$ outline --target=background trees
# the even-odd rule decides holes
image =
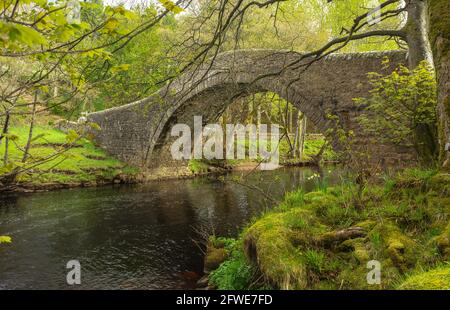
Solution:
[[[61,113],[67,117],[80,115],[93,93],[98,92],[97,86],[119,73],[128,69],[130,65],[112,61],[115,55],[135,37],[153,28],[166,16],[181,9],[173,3],[165,1],[159,8],[151,13],[139,14],[139,10],[130,10],[122,6],[113,6],[103,5],[102,1],[88,1],[4,0],[0,7],[0,119],[2,130],[0,136],[0,147],[4,147],[3,163],[0,174],[0,184],[5,185],[14,183],[18,175],[28,171],[40,164],[63,154],[81,137],[74,132],[70,132],[64,147],[42,157],[30,156],[30,147],[37,138],[33,132],[36,123],[44,120],[39,116],[50,111]],[[10,133],[10,126],[25,124],[30,128],[26,143],[17,144],[19,137]],[[9,147],[12,142],[22,154],[13,158],[9,158]]]
[[[33,0],[3,0],[0,9],[0,122],[1,126],[0,147],[6,147],[17,138],[9,134],[9,127],[18,122],[31,123],[28,146],[32,144],[34,123],[41,121],[40,114],[49,112],[76,120],[81,113],[121,105],[145,97],[180,74],[196,70],[205,62],[223,51],[239,48],[268,48],[310,51],[288,66],[297,66],[302,60],[307,60],[303,65],[306,70],[309,64],[333,52],[344,51],[349,52],[403,48],[409,48],[410,69],[414,69],[423,60],[431,61],[431,49],[427,39],[431,38],[438,79],[438,118],[441,160],[448,164],[446,146],[449,142],[448,75],[448,43],[449,16],[445,15],[449,7],[449,0],[388,0],[384,1],[264,0],[233,0],[125,1],[123,6],[119,1]],[[288,113],[271,113],[287,119],[302,119],[288,108]],[[21,165],[31,160],[25,147]],[[294,153],[300,136],[289,142]],[[295,137],[298,130],[285,125]],[[277,107],[278,102],[274,99],[271,111]],[[9,166],[7,172],[18,167]],[[4,159],[4,166],[11,162]]]

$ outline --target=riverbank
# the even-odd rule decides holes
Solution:
[[[50,160],[46,160],[19,176],[14,184],[7,190],[13,192],[35,192],[80,187],[92,187],[116,184],[133,184],[154,181],[191,178],[210,175],[221,175],[234,171],[250,171],[258,168],[258,163],[254,161],[230,161],[223,165],[208,164],[202,161],[192,160],[183,166],[175,167],[164,167],[141,172],[139,168],[130,166],[113,157],[107,155],[104,151],[97,147],[89,139],[80,139],[68,147],[68,134],[49,126],[40,125],[34,128],[33,139],[29,157],[38,161],[51,155],[61,153]],[[17,126],[10,129],[10,135],[13,140],[8,149],[8,159],[10,163],[17,163],[21,160],[30,129],[26,126]],[[300,160],[285,159],[286,148],[284,144],[280,146],[281,154],[281,166],[308,166],[314,164],[311,159],[320,149],[325,140],[316,139],[306,141],[305,146],[304,158]],[[334,153],[329,150],[325,153],[325,160],[333,159]],[[0,157],[4,159],[5,153],[4,146],[0,150]],[[7,165],[0,169],[6,169]]]
[[[359,197],[357,185],[349,182],[333,187],[326,186],[326,182],[318,182],[317,191],[306,193],[300,190],[287,194],[284,201],[272,211],[266,212],[247,226],[237,239],[211,237],[205,262],[215,261],[216,268],[209,276],[210,286],[222,289],[253,289],[263,288],[286,289],[450,289],[450,174],[436,174],[432,171],[408,170],[391,178],[386,178],[380,185],[367,186]],[[368,273],[374,269],[372,280],[368,281]],[[378,266],[382,280],[377,280]]]
[[[280,200],[285,192],[301,187],[311,191],[315,184],[310,177],[316,173],[314,169],[293,167],[269,171],[257,171],[246,177],[245,188],[234,181],[241,173],[231,173],[220,178],[203,177],[181,180],[172,180],[133,185],[104,186],[96,188],[77,188],[33,194],[1,195],[0,235],[10,236],[13,242],[0,245],[1,289],[70,289],[65,281],[61,281],[61,268],[65,268],[67,258],[81,259],[84,279],[78,289],[193,289],[203,270],[203,253],[197,244],[203,240],[203,232],[215,231],[218,235],[235,234],[267,207],[262,198],[253,188],[258,187],[269,193],[273,199]],[[337,182],[342,172],[341,167],[330,167],[323,172],[329,176],[330,183]]]
[[[36,165],[30,164],[30,169],[19,175],[10,190],[26,192],[45,191],[64,188],[97,186],[118,183],[133,183],[138,175],[138,169],[127,165],[120,161],[108,155],[87,139],[79,139],[72,143],[68,143],[68,134],[48,126],[35,126],[29,156],[31,162],[36,162]],[[11,169],[10,165],[18,165],[23,155],[23,150],[27,140],[29,127],[23,126],[18,126],[10,129],[10,140],[8,151],[8,164],[0,169]],[[5,153],[4,146],[0,150],[0,157],[4,159]]]

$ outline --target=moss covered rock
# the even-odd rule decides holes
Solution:
[[[354,256],[361,265],[366,264],[369,260],[370,262],[370,255],[366,240],[365,238],[357,238],[353,239],[350,239],[345,241],[341,243],[338,249],[341,251],[348,252],[352,252]]]
[[[244,247],[247,258],[256,263],[261,271],[270,283],[274,284],[282,289],[303,289],[307,287],[307,278],[306,269],[301,257],[292,242],[292,230],[286,224],[286,215],[283,213],[275,213],[266,216],[253,225],[246,231],[244,239]],[[306,211],[300,213],[298,216],[305,215],[306,219],[310,214]],[[302,239],[298,234],[295,238]]]
[[[228,257],[228,253],[226,249],[224,248],[218,248],[214,246],[211,242],[209,242],[207,248],[206,255],[204,261],[204,271],[205,273],[209,273],[214,270],[218,268],[227,258]]]
[[[398,288],[404,290],[450,290],[450,266],[445,266],[411,276],[406,279]]]
[[[449,260],[450,226],[450,209],[448,185],[448,176],[428,170],[424,171],[414,170],[404,174],[399,178],[394,179],[387,185],[381,186],[375,185],[363,193],[362,197],[356,197],[353,187],[330,188],[306,194],[302,191],[290,193],[282,204],[273,211],[265,214],[243,232],[241,252],[261,274],[257,279],[265,279],[273,288],[290,289],[396,289],[405,274],[413,274],[401,285],[403,289],[418,288],[446,288],[444,276],[448,276],[449,271],[438,269],[424,275],[416,273],[422,269],[433,269]],[[368,267],[367,262],[377,260],[381,265],[382,279],[381,284],[371,285],[367,280]],[[230,277],[217,277],[221,280],[230,282]]]
[[[401,231],[398,226],[393,223],[387,222],[385,223],[381,223],[374,227],[371,233],[379,233],[380,236],[383,243],[384,250],[386,254],[391,260],[394,266],[402,272],[406,272],[407,270],[415,265],[417,259],[416,254],[417,245],[415,241],[410,238]]]

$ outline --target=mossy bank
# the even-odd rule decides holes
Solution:
[[[68,143],[68,134],[48,126],[38,126],[34,128],[29,157],[31,162],[36,162],[36,165],[28,164],[31,168],[17,176],[13,190],[20,191],[37,191],[82,186],[92,186],[116,183],[131,183],[137,181],[139,176],[138,169],[127,165],[120,161],[107,155],[104,151],[98,148],[89,139],[79,139],[73,143]],[[10,134],[13,138],[8,149],[8,158],[11,165],[20,163],[29,132],[29,128],[24,126],[18,126],[10,129]],[[0,156],[4,158],[6,149],[2,147],[0,151]],[[0,169],[11,169],[7,164]]]
[[[248,160],[222,161],[211,161],[191,160],[185,166],[175,167],[165,167],[144,171],[136,167],[130,166],[113,157],[109,156],[101,149],[95,146],[93,142],[88,139],[82,138],[78,139],[73,143],[68,143],[68,134],[48,125],[39,125],[34,128],[29,158],[37,164],[17,177],[11,191],[41,191],[74,187],[83,187],[122,183],[142,183],[150,181],[171,179],[190,178],[200,176],[219,174],[224,174],[234,169],[255,169],[257,162]],[[8,164],[0,168],[0,173],[7,173],[12,164],[20,164],[24,149],[28,139],[29,127],[22,125],[11,127],[9,135],[11,139],[8,149]],[[287,159],[287,145],[281,144],[280,151],[282,165],[308,165],[314,155],[318,153],[325,140],[316,138],[306,141],[304,155],[302,159],[295,160]],[[324,160],[332,160],[336,157],[332,151],[327,149]],[[0,147],[0,157],[5,159],[5,147]]]
[[[359,197],[355,184],[347,183],[332,188],[322,187],[314,192],[306,193],[299,191],[288,194],[283,203],[248,225],[237,240],[220,238],[220,244],[227,250],[227,260],[209,275],[210,284],[221,289],[273,288],[278,289],[450,289],[450,174],[436,174],[432,171],[408,170],[392,178],[387,178],[380,184],[367,187]],[[378,285],[368,280],[368,264],[372,260],[380,263],[381,280]]]

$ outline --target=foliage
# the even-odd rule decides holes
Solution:
[[[160,22],[136,37],[125,46],[117,51],[109,62],[111,68],[93,90],[94,96],[87,100],[84,109],[91,111],[96,111],[129,103],[145,97],[156,91],[163,85],[162,82],[169,77],[176,76],[177,64],[171,51],[171,46],[165,43],[173,39],[174,33],[179,21],[172,15],[167,15]],[[148,20],[156,17],[158,13],[155,6],[151,5],[149,7],[141,8],[134,8],[136,18],[128,23],[136,27]],[[99,78],[97,74],[90,77],[90,81],[94,82]],[[99,62],[98,67],[99,73],[103,64]]]
[[[436,112],[436,81],[433,72],[428,63],[424,61],[418,67],[411,71],[406,66],[401,66],[390,74],[386,75],[375,73],[370,73],[369,78],[372,88],[369,97],[354,99],[358,104],[365,108],[365,113],[358,119],[364,129],[378,139],[382,144],[386,142],[408,147],[414,147],[424,160],[429,162],[435,158],[437,149]],[[383,64],[388,65],[390,60],[386,59]]]
[[[209,165],[201,160],[191,159],[188,163],[188,167],[192,173],[204,173],[208,172],[208,169]]]
[[[240,249],[241,244],[236,239],[223,238],[219,238],[218,242],[222,243],[230,254],[230,258],[225,262],[220,265],[218,269],[214,270],[209,276],[209,282],[221,290],[235,290],[254,289],[259,288],[257,283],[255,281],[255,276],[257,273],[256,267],[248,263],[243,252]]]
[[[132,30],[130,21],[135,18],[134,13],[121,6],[104,6],[98,0],[93,2],[32,0],[4,0],[2,6],[2,13],[0,17],[0,56],[2,60],[0,71],[0,95],[2,131],[0,135],[0,144],[3,149],[3,161],[0,177],[2,185],[8,186],[12,184],[24,173],[28,173],[35,167],[41,164],[54,163],[54,160],[67,151],[60,149],[54,153],[30,154],[34,144],[33,131],[40,114],[49,110],[59,109],[64,105],[75,107],[80,105],[91,86],[87,82],[96,63],[105,63],[111,59],[112,51],[107,48],[113,46]],[[25,120],[29,125],[28,134],[21,139],[21,148],[18,148],[17,139],[10,134],[11,125]],[[63,147],[70,148],[80,137],[79,132],[70,131]]]
[[[247,10],[242,18],[235,21],[228,31],[221,45],[221,50],[231,50],[237,46],[241,48],[263,48],[284,49],[302,51],[310,51],[320,47],[326,42],[336,37],[349,28],[355,17],[374,5],[373,1],[365,0],[334,1],[330,3],[322,0],[310,0],[308,1],[279,1],[274,5],[265,6],[261,9]],[[214,13],[220,11],[227,13],[232,8],[233,4],[225,4],[221,1],[201,1],[198,10],[188,10],[186,15],[181,18],[180,22],[179,41],[187,39],[182,35],[187,28],[191,37],[187,44],[197,41],[194,47],[205,45],[217,28],[218,18]],[[392,39],[381,40],[377,38],[368,38],[348,43],[344,51],[349,52],[396,49],[398,44]],[[394,28],[400,19],[394,17],[371,27],[377,29]],[[387,9],[395,9],[395,4],[387,7]]]
[[[0,236],[0,244],[3,243],[10,243],[12,242],[12,238],[8,236]]]
[[[174,13],[175,14],[181,13],[183,10],[182,8],[177,5],[173,2],[169,0],[158,0],[166,9]]]

